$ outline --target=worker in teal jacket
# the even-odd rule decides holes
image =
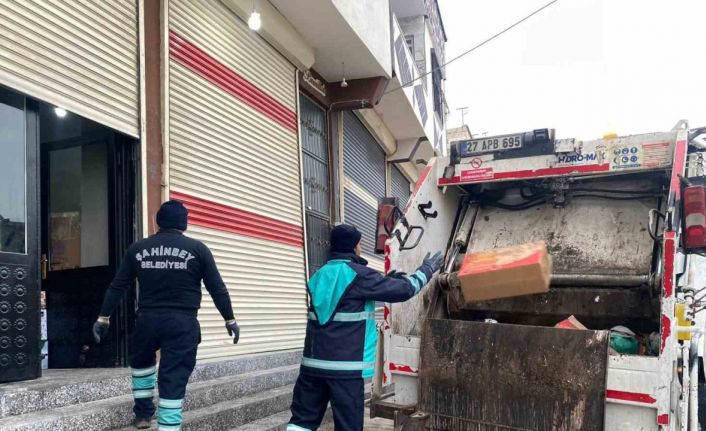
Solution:
[[[337,431],[363,431],[364,403],[364,379],[373,376],[377,335],[375,317],[375,302],[403,302],[417,295],[440,267],[442,258],[441,253],[426,257],[418,270],[409,276],[402,274],[385,277],[377,271],[366,266],[368,262],[361,257],[361,234],[354,226],[344,224],[334,227],[331,233],[331,247],[329,261],[313,275],[308,284],[310,301],[304,351],[300,374],[294,389],[291,419],[287,429],[295,431],[313,431],[319,427],[330,401]]]

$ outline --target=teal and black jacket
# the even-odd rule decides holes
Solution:
[[[372,377],[375,359],[377,336],[375,317],[375,301],[392,303],[405,301],[416,295],[427,283],[433,275],[430,266],[422,265],[414,274],[397,278],[383,276],[379,272],[367,267],[367,261],[354,254],[341,254],[333,253],[327,263],[314,274],[308,284],[310,302],[303,360],[301,372],[310,375],[328,378],[349,378]]]

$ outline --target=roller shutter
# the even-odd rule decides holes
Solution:
[[[205,242],[212,250],[231,295],[237,317],[242,329],[240,344],[233,346],[223,328],[223,322],[209,296],[205,294],[199,315],[202,331],[199,359],[303,347],[306,321],[306,301],[299,150],[297,132],[295,69],[218,0],[171,0],[169,4],[170,54],[169,73],[170,195],[184,201],[190,210],[190,235]]]
[[[410,183],[397,167],[393,165],[390,169],[391,169],[391,196],[398,198],[398,206],[400,209],[404,209],[410,196]]]
[[[382,270],[382,258],[374,254],[377,208],[377,199],[386,196],[385,163],[385,153],[372,135],[353,112],[343,112],[343,120],[344,198],[344,221],[357,227],[362,233],[363,250],[372,267]]]
[[[38,99],[45,101],[132,136],[139,137],[138,41],[136,0],[76,0],[72,1],[56,0],[29,1],[25,0],[6,0],[0,8],[0,83]]]

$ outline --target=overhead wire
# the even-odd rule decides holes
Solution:
[[[386,91],[383,96],[407,87],[414,82],[419,80],[433,73],[439,71],[448,65],[461,58],[480,48],[531,18],[559,1],[561,0],[552,0],[536,10],[497,33],[493,35],[469,49],[460,54],[441,65],[428,71],[396,88]]]

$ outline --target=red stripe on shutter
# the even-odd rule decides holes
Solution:
[[[281,125],[293,132],[297,133],[297,118],[296,113],[231,69],[192,43],[186,40],[173,31],[170,31],[169,43],[170,57],[220,88]]]
[[[294,246],[303,247],[303,230],[300,226],[239,209],[181,193],[171,191],[170,198],[182,201],[189,211],[189,223],[195,225],[209,228],[272,241]]]

